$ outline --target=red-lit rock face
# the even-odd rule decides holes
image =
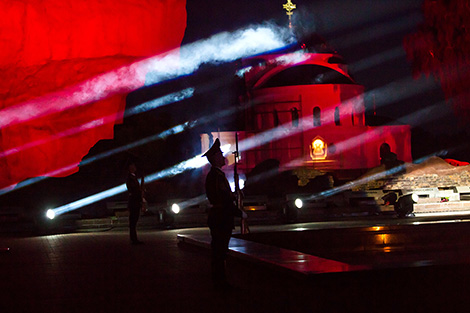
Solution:
[[[470,64],[470,0],[443,1],[423,0],[423,7],[424,20],[416,32],[405,37],[404,46],[408,57],[412,63],[413,73],[416,77],[422,74],[429,75],[431,74],[438,78],[447,99],[451,99],[456,113],[462,122],[467,123],[470,119],[470,92],[469,94],[470,80],[469,70]]]
[[[19,1],[0,1],[0,111],[0,179],[0,188],[13,185],[27,178],[46,175],[57,176],[66,176],[78,170],[77,165],[82,158],[98,140],[113,137],[113,125],[121,121],[124,107],[125,88],[114,95],[105,99],[70,109],[64,110],[59,102],[57,112],[36,118],[30,109],[25,112],[18,110],[15,114],[21,115],[32,114],[28,121],[10,125],[3,120],[6,109],[16,108],[33,99],[40,99],[65,90],[78,91],[73,87],[97,76],[146,57],[155,55],[179,47],[186,27],[186,0],[103,0],[99,1],[77,0],[17,0]],[[143,85],[144,75],[135,75],[131,72],[126,72],[118,79],[123,79],[130,89]],[[114,117],[100,126],[76,133],[70,131],[97,119],[108,116]],[[67,170],[56,171],[63,168]]]

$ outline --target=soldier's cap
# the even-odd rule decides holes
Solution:
[[[210,149],[205,152],[205,153],[201,156],[209,158],[216,154],[217,153],[222,153],[221,149],[220,148],[220,143],[219,138],[216,138],[216,139],[213,144],[210,148]]]

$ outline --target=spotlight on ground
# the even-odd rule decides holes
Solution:
[[[303,201],[299,198],[298,198],[294,201],[294,205],[299,209],[301,209],[303,206]]]
[[[175,214],[181,213],[180,212],[180,207],[177,203],[173,203],[171,207],[171,211]]]
[[[55,218],[56,214],[55,214],[54,210],[50,209],[48,209],[46,213],[47,218],[51,219],[51,220]]]
[[[414,203],[418,203],[419,196],[416,194],[408,194],[399,198],[395,205],[395,210],[399,217],[404,217],[409,215],[413,213],[414,207]]]

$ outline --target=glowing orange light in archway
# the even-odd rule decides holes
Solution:
[[[320,137],[314,137],[316,138],[312,140],[312,142],[310,146],[310,155],[313,161],[314,160],[322,160],[326,159],[327,155],[327,143]]]

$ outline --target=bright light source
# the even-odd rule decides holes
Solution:
[[[241,178],[239,180],[239,185],[240,189],[243,189],[245,186],[245,180]]]
[[[299,198],[298,198],[294,201],[294,205],[299,209],[301,209],[303,206],[303,201]]]
[[[51,218],[51,220],[55,218],[56,214],[55,214],[54,210],[50,209],[48,209],[46,213],[46,215],[50,220]]]
[[[245,185],[245,180],[241,178],[239,180],[239,187],[241,191],[243,189]],[[235,182],[233,181],[229,181],[229,184],[232,192],[235,192],[236,190],[235,186]]]
[[[174,203],[173,205],[172,203],[171,210],[174,214],[178,214],[180,211],[180,206],[178,204]]]
[[[418,195],[413,193],[411,197],[414,203],[417,203],[419,199],[419,196]]]

